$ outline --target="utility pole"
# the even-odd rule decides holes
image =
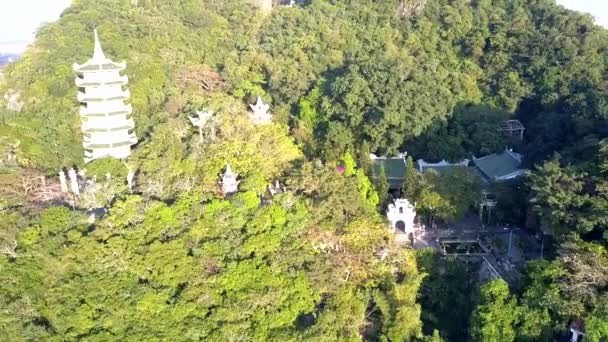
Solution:
[[[488,212],[487,225],[490,226],[491,219],[492,207],[490,206],[488,206]]]
[[[509,241],[507,255],[507,259],[510,260],[510,254],[512,242],[513,228],[510,229]]]
[[[544,243],[544,233],[542,234],[541,243],[540,258],[543,259]]]

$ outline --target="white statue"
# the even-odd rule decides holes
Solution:
[[[128,168],[127,183],[130,191],[132,191],[133,190],[135,173],[129,166]]]

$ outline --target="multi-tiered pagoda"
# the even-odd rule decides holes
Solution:
[[[131,117],[132,109],[131,105],[124,102],[130,98],[130,92],[124,88],[128,82],[128,77],[119,75],[126,66],[125,62],[116,63],[107,58],[103,52],[95,29],[94,53],[92,58],[83,64],[74,64],[73,68],[78,74],[76,84],[80,89],[77,97],[81,104],[80,113],[82,120],[82,129],[84,137],[83,145],[85,150],[85,162],[106,157],[113,157],[119,159],[127,158],[131,152],[131,146],[138,142],[134,132],[134,123]]]

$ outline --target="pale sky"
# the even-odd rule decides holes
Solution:
[[[57,20],[62,11],[69,6],[72,0],[0,0],[0,52],[18,53],[25,49],[26,45],[34,40],[34,32],[42,23]]]
[[[44,22],[53,21],[57,19],[62,11],[71,3],[71,0],[0,0],[0,52],[21,52],[25,47],[29,43],[34,39],[34,31]],[[590,13],[596,18],[597,23],[608,28],[608,0],[555,0],[560,4],[564,5],[565,7],[579,11]]]
[[[562,5],[567,8],[572,9],[577,11],[589,13],[596,18],[596,23],[608,28],[608,0],[557,0],[557,3]]]

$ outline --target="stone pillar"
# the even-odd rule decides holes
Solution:
[[[59,175],[60,185],[62,194],[63,193],[67,193],[68,191],[67,183],[66,178],[65,172],[62,170],[60,170]]]
[[[69,180],[70,178],[70,183],[71,191],[77,196],[81,195],[80,194],[78,180],[76,172],[72,167],[68,172]]]
[[[130,190],[131,191],[133,191],[134,181],[135,172],[130,168],[128,168],[127,183]]]

